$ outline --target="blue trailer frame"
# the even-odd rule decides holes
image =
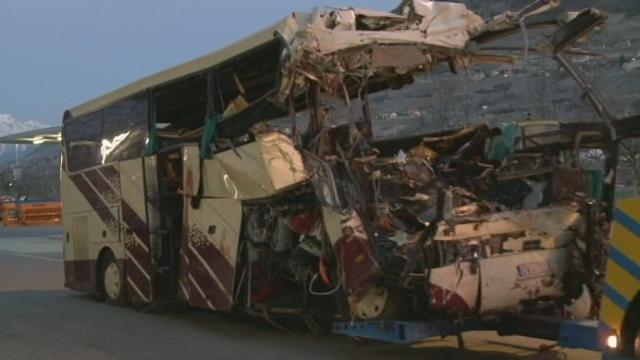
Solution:
[[[499,330],[498,326],[483,323],[477,320],[456,322],[448,320],[440,320],[432,322],[412,321],[376,321],[342,322],[333,323],[333,333],[353,337],[406,345],[423,341],[430,338],[456,336],[459,348],[464,348],[464,340],[461,334],[468,331]],[[607,338],[616,332],[600,321],[594,320],[572,320],[570,321],[562,321],[557,323],[557,337],[552,341],[557,341],[558,346],[566,348],[583,349],[601,352],[604,360],[633,360],[628,356],[623,356],[609,350],[607,346]]]

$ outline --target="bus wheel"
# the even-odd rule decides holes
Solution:
[[[102,263],[102,285],[103,287],[102,292],[104,295],[106,302],[112,305],[121,306],[125,305],[126,298],[125,297],[125,286],[124,273],[117,263],[113,254],[108,253],[105,257]]]

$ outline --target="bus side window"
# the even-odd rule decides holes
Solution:
[[[69,159],[68,161],[69,171],[77,171],[86,169],[98,165],[99,161],[99,147],[98,143],[80,142],[69,143]]]
[[[144,155],[145,146],[148,136],[147,116],[148,104],[146,98],[142,97],[133,97],[116,102],[104,109],[104,119],[101,150],[102,164],[105,164],[140,157]]]
[[[65,125],[66,142],[68,156],[67,165],[70,172],[78,171],[99,165],[100,162],[99,153],[100,155],[102,119],[102,111],[94,113],[75,119],[68,121]]]

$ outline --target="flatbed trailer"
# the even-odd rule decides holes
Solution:
[[[333,333],[352,337],[407,345],[421,342],[430,338],[457,336],[458,348],[464,348],[464,340],[463,333],[470,331],[496,331],[502,336],[517,335],[532,337],[531,330],[527,333],[523,327],[516,328],[504,323],[496,324],[488,324],[477,320],[466,322],[440,320],[432,322],[410,321],[376,321],[345,323],[334,323]],[[557,342],[558,346],[566,348],[584,349],[603,353],[605,359],[631,359],[631,357],[620,356],[608,351],[607,340],[614,332],[602,322],[595,320],[584,320],[552,321],[545,319],[525,319],[520,325],[543,325],[543,327],[536,329],[536,333],[533,337]]]

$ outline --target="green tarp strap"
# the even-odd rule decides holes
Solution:
[[[200,149],[200,159],[212,159],[213,153],[211,143],[216,138],[217,134],[217,126],[219,121],[223,119],[221,114],[215,114],[210,116],[205,119],[205,123],[203,135],[201,140]]]
[[[223,118],[222,114],[215,114],[206,118],[205,119],[205,123],[204,130],[200,145],[200,164],[199,162],[200,173],[197,193],[191,200],[191,206],[195,209],[199,209],[203,195],[204,189],[203,183],[204,179],[203,173],[204,161],[213,157],[213,152],[211,144],[215,139],[217,135],[217,128],[218,122],[222,120]]]
[[[602,201],[603,196],[604,182],[604,173],[600,170],[587,170],[586,172],[587,184],[588,188],[587,189],[588,195],[595,200]]]
[[[515,143],[519,130],[519,125],[515,123],[505,125],[500,128],[501,131],[501,135],[493,137],[491,141],[488,156],[489,159],[492,160],[502,161],[509,155],[513,154],[515,151]]]
[[[148,156],[155,154],[158,150],[157,134],[156,117],[156,113],[154,110],[151,115],[151,122],[149,132],[149,136],[147,145],[146,154]]]

